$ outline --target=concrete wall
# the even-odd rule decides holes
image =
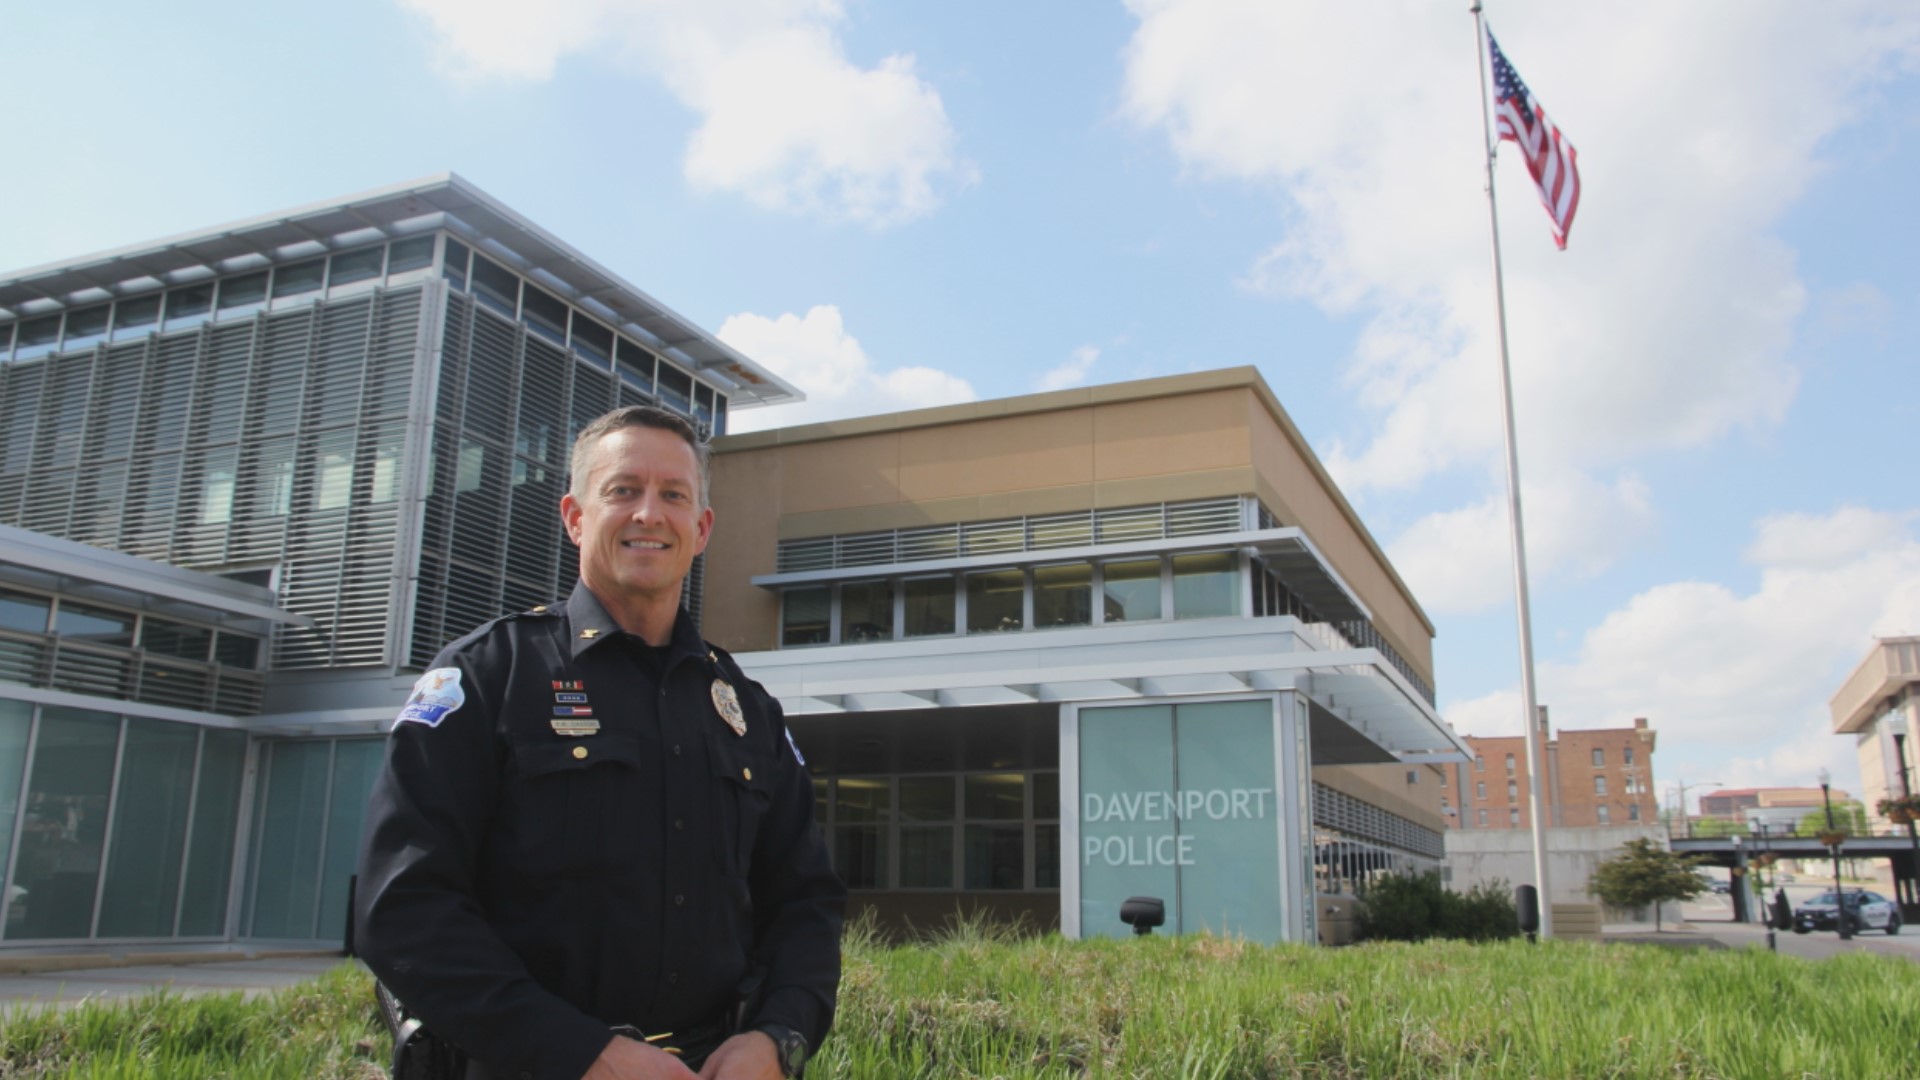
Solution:
[[[1548,870],[1551,903],[1586,903],[1594,900],[1587,891],[1587,882],[1600,862],[1615,855],[1629,839],[1648,838],[1664,844],[1665,840],[1656,823],[1632,827],[1555,828],[1547,830]],[[1509,887],[1534,880],[1531,832],[1525,828],[1448,831],[1446,866],[1451,870],[1450,887],[1459,891],[1503,878]]]

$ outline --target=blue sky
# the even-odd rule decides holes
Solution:
[[[0,174],[0,265],[20,268],[452,169],[801,385],[812,401],[740,420],[776,424],[1244,364],[1258,365],[1434,618],[1441,708],[1465,734],[1511,734],[1519,718],[1471,18],[1466,4],[1152,0],[1104,4],[881,4],[866,0],[550,0],[538,10],[500,0],[342,0],[333,4],[15,5],[0,41],[0,92],[16,104],[12,167]],[[1920,289],[1911,178],[1920,174],[1920,10],[1903,3],[1706,2],[1590,9],[1494,0],[1488,14],[1514,64],[1579,150],[1585,193],[1567,252],[1557,252],[1522,165],[1509,151],[1498,168],[1541,691],[1558,727],[1616,726],[1646,715],[1659,733],[1659,783],[1804,784],[1822,763],[1857,791],[1852,745],[1826,733],[1826,700],[1879,634],[1920,633],[1920,496],[1912,479]]]

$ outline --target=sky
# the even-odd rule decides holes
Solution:
[[[807,391],[805,404],[735,414],[736,431],[1248,364],[1258,367],[1433,619],[1439,708],[1463,735],[1518,734],[1521,711],[1474,25],[1467,0],[894,4],[862,0],[339,0],[318,6],[223,2],[40,4],[1,0],[0,99],[16,102],[10,167],[0,171],[0,267],[22,268],[448,171],[456,172]],[[1539,692],[1556,728],[1620,727],[1643,715],[1658,733],[1657,785],[1804,786],[1825,765],[1841,789],[1860,790],[1852,740],[1830,734],[1827,700],[1880,635],[1920,633],[1920,501],[1911,448],[1920,410],[1920,210],[1920,6],[1902,0],[1586,5],[1487,0],[1504,52],[1578,151],[1584,194],[1564,252],[1511,146],[1496,167]]]

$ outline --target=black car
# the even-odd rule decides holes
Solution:
[[[1869,928],[1882,929],[1890,935],[1899,933],[1902,923],[1899,907],[1879,894],[1859,889],[1843,891],[1841,898],[1850,931],[1857,933]],[[1793,932],[1804,934],[1816,930],[1830,930],[1836,927],[1836,914],[1840,909],[1834,891],[1828,890],[1802,905],[1794,915]]]

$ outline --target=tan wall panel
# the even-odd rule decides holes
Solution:
[[[893,504],[902,498],[899,469],[901,434],[889,432],[831,441],[802,443],[739,455],[724,456],[780,461],[789,483],[776,504],[779,513],[787,514]]]
[[[1105,404],[1097,408],[1091,436],[1097,442],[1096,477],[1101,482],[1241,467],[1250,464],[1246,402],[1252,397],[1244,387],[1152,400],[1135,400]]]
[[[757,651],[776,647],[779,602],[772,593],[751,584],[751,576],[775,571],[778,511],[786,485],[782,454],[772,452],[715,455],[712,467],[712,500],[715,511],[714,531],[707,550],[702,632],[707,639],[731,651]]]
[[[916,501],[933,501],[1018,490],[1030,490],[1092,482],[1092,410],[1079,408],[1066,411],[986,419],[902,432],[899,450],[899,498]]]

